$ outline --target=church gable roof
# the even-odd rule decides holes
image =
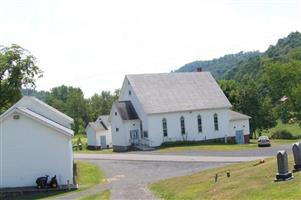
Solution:
[[[232,106],[215,80],[209,72],[185,72],[183,73],[171,73],[149,74],[126,75],[127,80],[132,87],[145,112],[148,114],[162,113],[184,111],[223,108],[230,108]]]

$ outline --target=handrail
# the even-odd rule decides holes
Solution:
[[[142,145],[149,146],[149,148],[152,144],[152,140],[151,140],[148,138],[138,138],[132,139],[134,138],[130,139],[129,138],[129,143],[132,145]]]

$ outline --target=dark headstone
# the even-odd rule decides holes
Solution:
[[[294,159],[295,164],[294,166],[295,170],[300,170],[301,168],[301,142],[299,142],[294,144],[293,143],[292,148]]]
[[[277,159],[278,173],[276,173],[276,181],[283,181],[292,179],[293,177],[291,172],[289,172],[288,167],[288,160],[286,151],[278,151],[277,154]]]

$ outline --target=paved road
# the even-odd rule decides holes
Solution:
[[[147,161],[168,162],[225,162],[230,163],[235,162],[242,162],[262,159],[265,156],[250,156],[246,157],[246,156],[241,157],[235,156],[201,156],[179,155],[166,155],[148,154],[144,154],[134,153],[136,154],[128,153],[118,153],[114,154],[75,154],[74,157],[75,159],[88,160],[111,160],[138,161]]]
[[[283,145],[277,145],[270,147],[263,147],[254,149],[244,150],[229,150],[223,151],[203,150],[199,150],[171,152],[167,152],[156,150],[157,151],[139,152],[129,152],[132,154],[141,154],[162,155],[179,155],[200,156],[204,156],[225,157],[265,157],[276,156],[278,150],[286,150],[288,154],[292,154],[292,144],[285,144]]]

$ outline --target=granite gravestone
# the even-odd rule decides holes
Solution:
[[[283,181],[292,179],[293,177],[291,172],[289,172],[288,167],[288,160],[286,151],[278,151],[277,153],[277,157],[278,173],[276,173],[276,181]]]
[[[299,142],[294,144],[293,143],[292,148],[294,159],[295,164],[294,166],[295,170],[300,170],[301,168],[301,142]]]

